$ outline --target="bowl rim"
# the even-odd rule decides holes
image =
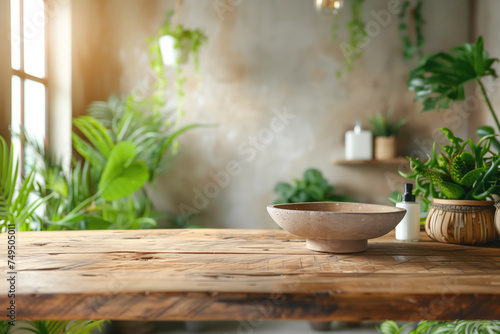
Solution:
[[[355,214],[361,214],[359,213],[368,214],[391,214],[404,212],[408,211],[406,209],[388,205],[368,203],[345,202],[333,201],[322,201],[320,202],[306,202],[290,203],[272,204],[267,206],[267,209],[274,209],[290,211],[299,212],[319,212],[337,214],[348,214],[346,215]],[[388,207],[394,210],[390,211],[382,212],[346,212],[340,211],[341,212],[332,211],[312,210],[290,209],[277,207],[283,205],[292,205],[315,204],[324,204],[326,203],[336,203],[356,205],[363,204],[361,205],[366,205],[384,207]]]

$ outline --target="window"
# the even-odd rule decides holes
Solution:
[[[11,51],[12,85],[12,130],[19,135],[22,128],[42,145],[46,139],[47,129],[48,98],[46,30],[45,0],[11,0]],[[21,160],[21,165],[28,163],[30,158],[19,139],[13,139],[15,149]]]

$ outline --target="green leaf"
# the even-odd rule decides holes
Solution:
[[[380,334],[397,334],[401,332],[401,331],[399,327],[396,322],[391,320],[392,321],[387,321],[383,322],[378,330]]]
[[[73,321],[64,321],[42,320],[34,320],[32,321],[27,321],[26,324],[29,327],[22,327],[21,330],[26,330],[38,334],[62,334],[60,333],[69,334],[92,334],[95,328],[101,332],[101,325],[105,322],[109,322],[106,320],[95,320]]]
[[[491,135],[495,135],[495,133],[494,129],[490,126],[480,126],[476,131],[476,135],[481,138]],[[490,139],[493,146],[497,151],[498,152],[500,152],[500,145],[499,141],[495,138],[492,138]]]
[[[84,216],[85,226],[85,228],[89,230],[93,230],[108,229],[112,224],[113,223],[109,221],[96,216],[92,216],[86,215],[88,216]]]
[[[416,68],[411,71],[408,83],[408,89],[415,91],[415,100],[421,100],[423,105],[423,112],[443,108],[448,108],[451,101],[465,100],[465,85],[469,82],[475,81],[483,77],[488,76],[497,77],[496,72],[492,67],[497,58],[488,58],[488,54],[483,49],[482,37],[479,37],[476,44],[465,44],[459,47],[451,48],[450,53],[443,52],[421,58]]]
[[[445,181],[441,181],[438,185],[442,193],[449,199],[461,199],[463,198],[465,194],[465,190],[459,185],[449,182]]]
[[[320,201],[324,199],[325,197],[324,193],[322,192],[321,188],[313,184],[307,187],[306,190],[305,190],[309,197],[314,201]]]
[[[323,179],[323,176],[321,172],[315,169],[309,169],[304,172],[304,181],[309,184],[313,184],[318,183]]]
[[[129,142],[121,142],[112,150],[98,186],[99,190],[103,192],[102,196],[107,200],[114,200],[129,195],[142,187],[146,183],[149,178],[149,173],[146,164],[142,161],[132,161],[136,155],[135,150],[135,146]]]
[[[113,142],[111,139],[109,131],[101,124],[94,118],[90,116],[82,116],[73,120],[73,124],[79,129],[92,144],[106,159],[109,155],[111,150],[114,146]]]

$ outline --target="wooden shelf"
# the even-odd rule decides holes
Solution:
[[[407,163],[409,162],[407,158],[401,157],[385,160],[354,160],[336,159],[332,159],[332,163],[336,165],[388,165],[392,165],[396,164]]]

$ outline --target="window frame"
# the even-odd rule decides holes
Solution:
[[[14,0],[19,2],[19,53],[20,61],[19,69],[14,69],[12,66],[12,58],[10,63],[11,75],[11,83],[14,76],[20,77],[20,99],[19,103],[20,109],[20,123],[21,137],[19,151],[20,166],[23,166],[20,171],[24,172],[25,158],[25,140],[22,131],[25,125],[25,102],[26,98],[25,89],[25,83],[27,79],[41,84],[45,87],[45,111],[44,116],[45,122],[43,144],[45,147],[49,147],[49,129],[50,131],[49,116],[50,105],[49,96],[49,56],[48,25],[47,4],[47,0],[43,0],[44,22],[43,27],[45,60],[44,64],[45,70],[45,74],[43,78],[31,75],[25,72],[25,50],[24,27],[25,20],[24,13],[24,4],[25,0]],[[14,105],[11,93],[11,107],[10,112],[12,118],[12,106]],[[11,22],[10,26],[12,30],[12,9],[9,15]],[[15,47],[11,39],[11,49]]]

